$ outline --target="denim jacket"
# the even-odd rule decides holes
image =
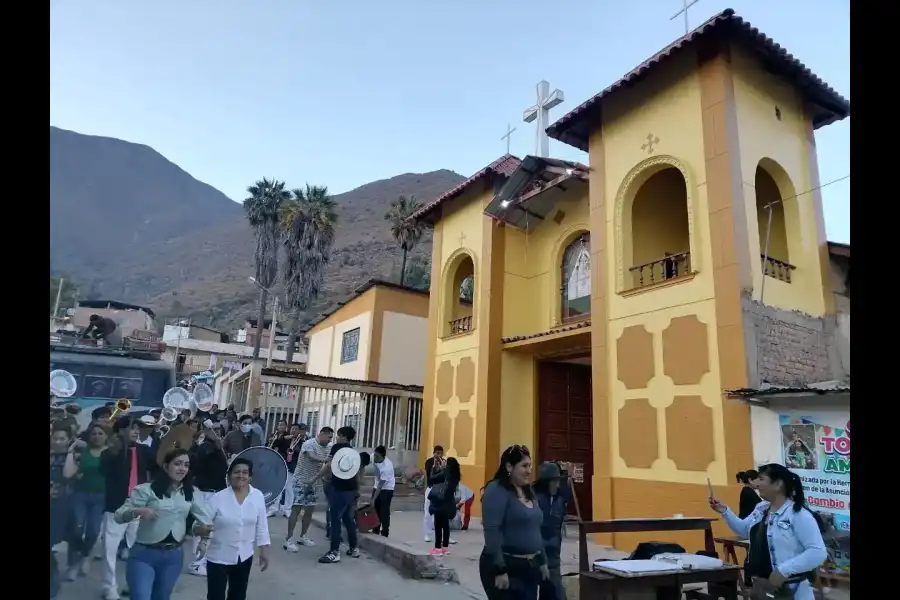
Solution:
[[[773,568],[789,579],[795,576],[813,571],[824,563],[827,558],[827,551],[816,519],[808,509],[794,510],[793,503],[788,501],[776,511],[768,515],[767,534],[771,563]],[[771,503],[762,500],[747,518],[742,520],[728,508],[722,516],[729,527],[737,536],[749,537],[750,529],[762,520]],[[812,597],[808,582],[804,582],[796,587],[795,598],[801,598]]]

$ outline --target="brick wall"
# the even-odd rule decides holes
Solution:
[[[784,310],[761,304],[745,295],[743,299],[746,338],[751,385],[758,386],[764,383],[792,386],[797,386],[833,380],[846,380],[849,376],[849,366],[843,367],[838,346],[839,339],[837,321],[833,316],[818,318],[798,312]]]

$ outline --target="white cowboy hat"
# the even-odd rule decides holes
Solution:
[[[352,448],[344,447],[339,450],[333,457],[331,463],[331,468],[333,476],[343,480],[347,480],[356,476],[359,471],[361,464],[361,458],[359,453]]]
[[[140,417],[139,422],[145,425],[152,426],[156,425],[157,421],[153,416],[148,414],[149,415],[144,415]]]

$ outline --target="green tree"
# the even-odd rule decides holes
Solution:
[[[243,203],[249,224],[254,228],[256,240],[255,258],[255,279],[264,288],[270,287],[276,281],[278,266],[278,220],[283,202],[291,200],[291,193],[285,189],[285,182],[263,178],[247,188],[249,196]],[[264,329],[266,304],[268,295],[265,289],[260,289],[259,298],[257,327],[252,356],[254,360],[259,358],[262,334]],[[269,335],[274,335],[274,322]]]
[[[390,224],[391,234],[402,250],[402,262],[399,282],[401,286],[405,283],[407,260],[408,252],[413,249],[420,240],[424,232],[423,224],[410,218],[415,212],[419,210],[422,206],[414,196],[407,197],[401,194],[396,200],[392,201],[389,208],[384,217]]]
[[[283,270],[283,285],[285,292],[285,312],[288,318],[289,337],[286,352],[287,361],[292,362],[296,339],[299,333],[300,318],[317,296],[323,285],[326,268],[330,260],[337,219],[336,204],[326,187],[306,185],[305,189],[294,189],[292,200],[283,203],[279,219],[285,256],[285,262]]]
[[[431,265],[429,259],[416,255],[412,255],[409,259],[406,265],[405,285],[409,287],[426,291],[430,290]],[[396,271],[396,265],[394,270]]]

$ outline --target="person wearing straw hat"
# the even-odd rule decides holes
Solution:
[[[330,551],[318,560],[324,564],[339,562],[342,526],[346,527],[349,549],[346,556],[356,558],[360,556],[357,537],[357,526],[354,518],[356,497],[359,487],[358,475],[362,462],[361,455],[350,445],[356,434],[354,427],[346,426],[337,429],[335,442],[330,452],[331,460],[324,464],[316,479],[322,478],[329,470],[332,476],[328,500],[330,516]]]

